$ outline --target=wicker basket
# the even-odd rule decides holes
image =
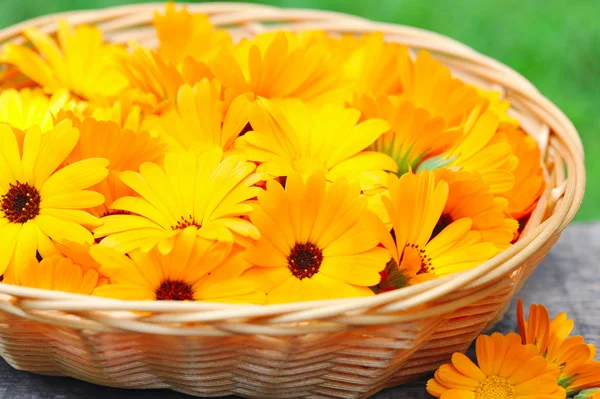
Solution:
[[[118,301],[0,284],[0,355],[15,368],[42,374],[70,376],[97,384],[126,388],[166,388],[198,396],[223,396],[231,394],[256,398],[311,397],[364,398],[382,389],[412,380],[436,368],[456,351],[465,351],[475,337],[502,317],[511,298],[538,265],[578,210],[584,192],[585,176],[582,145],[573,124],[527,80],[510,68],[444,36],[413,28],[373,22],[347,15],[320,11],[284,9],[239,3],[209,3],[189,5],[190,11],[208,13],[215,24],[228,27],[234,37],[242,37],[277,28],[294,30],[317,28],[332,32],[356,32],[383,31],[389,40],[404,43],[415,49],[427,49],[465,80],[504,91],[524,129],[538,140],[543,152],[548,187],[517,244],[474,270],[369,298],[287,304],[268,307],[203,303]],[[23,41],[20,31],[34,25],[47,32],[55,31],[58,18],[67,18],[72,24],[85,23],[98,24],[110,41],[123,43],[134,38],[150,48],[158,44],[151,23],[154,9],[163,8],[164,4],[149,4],[45,16],[0,31],[0,41]]]

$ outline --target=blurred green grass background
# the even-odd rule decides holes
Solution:
[[[600,182],[600,61],[600,0],[594,0],[457,0],[450,2],[443,0],[373,0],[369,1],[347,0],[265,0],[252,2],[281,6],[324,9],[350,13],[374,20],[408,25],[426,29],[444,34],[471,46],[477,50],[505,63],[521,73],[531,81],[569,116],[579,130],[585,145],[588,186],[583,205],[577,216],[578,221],[600,219],[600,187],[595,183]],[[0,4],[0,26],[4,27],[40,15],[67,10],[96,8],[142,2],[142,0],[2,0]]]

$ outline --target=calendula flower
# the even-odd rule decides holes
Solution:
[[[360,196],[360,186],[347,183],[346,179],[338,179],[328,186],[323,172],[317,171],[304,182],[302,177],[296,173],[288,176],[285,189],[276,181],[267,181],[267,190],[258,194],[258,201],[250,217],[261,233],[260,239],[248,251],[247,258],[254,266],[243,275],[255,280],[267,295],[267,303],[276,303],[374,295],[368,287],[379,283],[381,271],[390,257],[389,252],[378,246],[378,241],[365,224],[366,199]]]
[[[534,399],[540,398],[549,399],[564,399],[566,395],[564,388],[560,387],[557,379],[559,372],[558,366],[549,364],[543,357],[539,356],[536,348],[532,345],[522,345],[519,335],[512,333],[505,336],[495,333],[490,336],[481,335],[477,338],[476,345],[477,365],[464,355],[456,352],[452,357],[452,364],[444,364],[435,372],[435,377],[429,380],[427,384],[427,391],[432,395],[439,398],[448,399]]]
[[[435,236],[454,221],[467,217],[472,220],[472,229],[481,232],[483,242],[493,242],[500,251],[509,247],[520,225],[516,220],[506,216],[508,202],[505,198],[495,196],[491,193],[478,175],[463,171],[455,172],[444,168],[435,170],[436,179],[447,181],[449,188],[449,195],[442,214],[432,234]]]
[[[259,98],[250,111],[250,123],[253,129],[238,140],[240,146],[250,160],[260,163],[257,171],[269,173],[275,176],[287,176],[297,171],[304,179],[317,170],[324,171],[329,182],[343,176],[353,182],[358,180],[363,190],[379,187],[385,184],[387,171],[396,172],[397,165],[388,155],[374,151],[364,151],[389,129],[389,123],[379,119],[372,119],[359,123],[360,111],[330,104],[320,107],[312,107],[298,100],[273,101]]]
[[[453,78],[450,70],[438,61],[433,59],[427,51],[423,50],[419,52],[414,61],[408,52],[401,54],[398,71],[402,92],[398,95],[402,99],[409,100],[420,108],[425,108],[434,117],[444,117],[447,127],[457,127],[461,121],[477,104],[481,105],[482,101],[475,88],[467,85],[459,79]]]
[[[382,196],[382,200],[393,228],[393,236],[378,218],[371,217],[369,223],[378,239],[391,253],[398,268],[410,279],[410,283],[416,283],[432,278],[470,269],[489,259],[497,253],[497,248],[493,243],[483,241],[482,233],[473,229],[473,220],[467,217],[455,220],[434,236],[434,231],[442,215],[448,200],[448,183],[442,180],[436,183],[434,173],[426,171],[417,174],[407,173],[398,178],[390,173],[388,181],[389,196]]]
[[[99,274],[94,268],[85,268],[75,263],[69,258],[57,255],[44,258],[39,262],[33,258],[21,271],[13,282],[11,277],[3,282],[27,287],[60,291],[80,294],[91,295],[94,290],[97,286],[99,281]]]
[[[66,109],[73,108],[74,102],[70,98],[67,92],[63,90],[56,91],[52,96],[48,96],[40,89],[32,89],[26,88],[19,91],[12,89],[8,89],[0,92],[0,122],[9,124],[14,128],[24,131],[35,125],[39,125],[43,132],[48,131],[54,127],[53,116],[57,115],[61,109]]]
[[[58,23],[57,41],[35,28],[25,29],[24,36],[31,41],[34,49],[11,43],[5,45],[0,56],[0,61],[15,65],[27,76],[41,86],[47,91],[52,93],[64,89],[85,100],[101,101],[119,95],[126,87],[128,83],[117,69],[114,58],[114,46],[104,43],[101,31],[96,27],[85,25],[81,25],[74,28],[64,21]]]
[[[160,142],[158,137],[146,132],[135,132],[127,129],[123,129],[115,122],[97,121],[91,118],[87,118],[81,121],[72,114],[68,115],[80,132],[79,141],[65,161],[68,165],[89,158],[104,158],[110,162],[108,167],[109,173],[107,178],[90,188],[102,194],[105,199],[105,203],[87,210],[94,216],[101,217],[114,213],[110,208],[115,200],[122,197],[134,195],[134,191],[120,180],[120,173],[124,171],[137,171],[143,162],[151,162],[160,163],[165,155],[165,145]]]
[[[102,221],[83,210],[101,204],[105,201],[101,194],[86,189],[106,178],[108,161],[101,158],[86,159],[63,168],[58,169],[77,143],[79,136],[78,130],[73,127],[70,121],[63,121],[49,131],[43,134],[38,126],[31,127],[25,134],[23,148],[21,153],[14,131],[6,125],[0,125],[0,208],[0,272],[4,273],[11,263],[10,273],[20,272],[16,268],[26,265],[31,258],[35,258],[37,250],[43,257],[56,252],[51,239],[58,241],[68,240],[79,243],[93,243],[93,236],[86,227],[98,226]]]
[[[348,83],[344,82],[339,60],[331,49],[318,41],[312,40],[310,35],[302,37],[289,32],[279,31],[259,35],[252,39],[244,39],[231,51],[223,51],[210,63],[211,69],[217,78],[223,83],[224,87],[232,91],[234,95],[248,93],[267,98],[293,98],[316,103],[342,103],[350,95]]]
[[[579,336],[568,337],[574,328],[574,322],[566,317],[566,313],[560,313],[551,322],[547,309],[542,305],[531,305],[528,320],[524,316],[522,300],[518,300],[517,317],[520,335],[524,343],[535,345],[537,350],[549,363],[560,366],[560,374],[559,378],[560,384],[569,391],[569,395],[583,388],[588,388],[600,386],[600,362],[593,362],[596,354],[596,347],[591,344],[585,344],[583,337]]]
[[[411,102],[407,100],[398,100],[388,96],[381,96],[377,98],[366,95],[361,97],[356,97],[353,105],[362,112],[362,116],[364,120],[379,118],[389,122],[391,129],[382,135],[371,145],[370,149],[387,154],[395,160],[398,166],[398,175],[402,175],[410,170],[416,170],[421,160],[438,155],[447,150],[460,136],[461,132],[457,129],[445,130],[445,120],[440,117],[432,117],[426,109],[417,107]]]
[[[356,93],[367,94],[375,98],[399,93],[403,90],[398,71],[401,59],[408,56],[408,50],[406,46],[395,43],[384,43],[384,36],[380,31],[363,35],[357,39],[351,39],[353,43],[346,49],[350,54],[344,64],[344,73],[353,83],[353,89]]]
[[[170,251],[172,237],[178,231],[190,226],[196,227],[198,235],[210,239],[228,240],[249,238],[256,239],[259,235],[257,228],[250,222],[242,218],[250,213],[252,207],[246,202],[255,197],[261,189],[253,185],[262,177],[253,173],[256,165],[245,161],[244,156],[234,155],[223,159],[221,149],[213,149],[199,156],[191,152],[183,153],[168,153],[164,160],[164,167],[148,162],[142,164],[138,172],[128,171],[120,173],[121,180],[138,195],[118,198],[109,208],[116,213],[102,218],[103,224],[95,230],[95,238],[102,238],[101,244],[116,248],[122,252],[127,253],[137,248],[147,250],[159,243],[162,251]]]
[[[504,194],[509,202],[507,211],[510,216],[518,220],[524,219],[530,215],[546,187],[543,170],[541,166],[541,155],[540,150],[533,138],[520,130],[505,126],[501,131],[506,134],[508,141],[512,148],[514,155],[518,158],[519,162],[518,168],[514,169],[515,181],[513,188]]]
[[[265,296],[251,280],[238,277],[249,265],[241,256],[229,256],[234,248],[232,242],[214,241],[198,237],[196,228],[192,226],[176,233],[172,238],[172,249],[166,253],[155,247],[148,251],[135,250],[126,255],[122,254],[111,248],[101,245],[94,246],[91,250],[91,254],[100,265],[100,271],[110,278],[111,283],[96,288],[93,294],[99,296],[131,300],[165,300],[182,301],[189,300],[219,302],[241,302],[264,303]]]
[[[192,87],[188,85],[182,85],[178,91],[176,104],[172,106],[159,116],[149,116],[144,124],[144,128],[160,132],[162,139],[169,144],[169,150],[178,152],[190,150],[200,154],[210,149],[220,148],[226,151],[232,149],[235,140],[243,131],[247,123],[247,109],[251,99],[245,95],[238,96],[231,102],[226,102],[223,98],[221,84],[216,80],[203,79]]]
[[[426,159],[419,165],[418,170],[432,170],[443,167],[458,171],[462,170],[473,173],[478,174],[491,193],[495,194],[504,193],[512,189],[515,183],[514,171],[519,163],[518,159],[513,153],[505,133],[497,132],[499,121],[497,116],[489,110],[481,113],[481,108],[475,108],[471,113],[462,126],[463,134],[448,150],[439,155]]]
[[[187,56],[199,61],[206,61],[213,58],[225,48],[232,46],[232,40],[227,31],[223,30],[217,30],[210,22],[207,16],[203,14],[190,14],[185,6],[180,10],[176,9],[175,3],[169,2],[163,15],[155,11],[153,22],[159,40],[158,53],[162,58],[176,65],[180,64]]]

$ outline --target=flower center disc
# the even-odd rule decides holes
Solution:
[[[180,280],[165,280],[156,291],[156,300],[172,300],[176,301],[193,300],[193,291],[192,287],[188,284]]]
[[[507,379],[497,376],[489,376],[475,389],[475,399],[513,399],[515,396],[515,388]]]
[[[16,184],[10,184],[8,192],[2,196],[0,207],[8,221],[12,223],[19,223],[23,224],[39,215],[41,199],[40,195],[37,189],[27,183],[23,184],[17,181]]]
[[[287,259],[288,261],[288,267],[294,276],[301,280],[305,278],[309,278],[318,272],[320,266],[323,260],[323,255],[321,250],[317,246],[309,242],[304,244],[296,243]]]

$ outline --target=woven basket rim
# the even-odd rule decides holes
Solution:
[[[246,312],[254,317],[289,312],[323,309],[327,311],[378,307],[416,294],[418,300],[409,301],[401,308],[406,309],[436,300],[455,291],[460,287],[468,286],[496,269],[502,269],[505,275],[517,269],[519,261],[517,254],[537,252],[556,232],[562,231],[575,215],[582,200],[585,183],[585,168],[583,162],[583,146],[578,134],[571,134],[566,141],[561,137],[571,156],[566,166],[576,179],[570,178],[560,187],[554,187],[552,193],[557,198],[554,213],[513,246],[473,269],[416,285],[368,297],[310,301],[273,305],[256,305],[201,302],[153,301],[133,301],[105,298],[17,286],[0,283],[0,293],[20,298],[29,298],[52,301],[56,305],[50,309],[60,308],[61,302],[68,309],[79,308],[89,310],[189,311],[230,310],[243,317]],[[464,44],[440,34],[397,24],[379,23],[360,17],[338,12],[293,8],[286,8],[257,4],[219,2],[215,3],[184,3],[193,13],[214,8],[266,11],[272,13],[281,20],[296,20],[300,14],[306,14],[312,19],[320,21],[315,15],[324,16],[323,22],[337,17],[343,22],[360,23],[360,31],[375,31],[385,27],[401,29],[439,39],[447,46],[454,45],[477,58],[477,62],[490,61],[524,80],[533,88],[531,83],[509,67],[480,53]],[[71,21],[78,21],[90,16],[93,23],[114,16],[129,15],[137,17],[139,12],[150,12],[163,9],[164,3],[157,2],[110,7],[102,9],[54,13],[24,21],[1,30],[0,43],[11,37],[18,36],[25,26],[55,24],[58,19],[65,18]],[[576,133],[575,129],[563,112],[536,89],[530,93],[535,97],[536,105],[549,108],[557,120],[568,123],[567,127]]]

